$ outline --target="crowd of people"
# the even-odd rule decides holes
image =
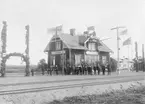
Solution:
[[[68,64],[67,63],[66,67],[62,67],[58,66],[57,65],[48,67],[49,66],[45,63],[42,63],[39,67],[40,70],[41,68],[42,74],[43,75],[47,72],[48,75],[101,75],[99,74],[105,75],[105,73],[109,75],[111,74],[111,68],[109,63],[103,64],[98,63],[90,65],[85,64],[81,64],[76,66],[74,65],[75,66],[71,66]],[[32,76],[34,76],[34,70],[31,70]]]

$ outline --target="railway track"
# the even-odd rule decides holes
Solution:
[[[17,94],[29,93],[38,92],[46,91],[55,90],[61,89],[72,88],[76,87],[89,86],[101,85],[108,84],[120,83],[133,81],[137,81],[144,80],[143,76],[129,76],[131,77],[117,78],[114,80],[110,80],[112,79],[111,77],[109,81],[93,82],[89,82],[89,81],[85,83],[74,84],[62,85],[64,84],[60,85],[52,86],[44,87],[40,87],[36,88],[38,87],[32,88],[26,88],[14,90],[10,90],[0,91],[0,95],[4,95]],[[85,80],[87,79],[83,79],[81,80]]]
[[[35,82],[31,82],[19,83],[14,83],[4,84],[0,84],[0,87],[3,87],[14,86],[27,85],[31,85],[34,84],[32,85],[41,84],[56,83],[68,82],[72,81],[70,82],[77,81],[89,80],[87,81],[92,80],[96,80],[110,78],[110,79],[119,78],[126,77],[124,78],[131,77],[135,77],[133,76],[129,76],[125,75],[127,76],[111,76],[99,77],[95,77],[91,78],[93,77],[89,78],[80,78],[65,80],[58,80],[44,81],[40,82],[40,81]],[[144,77],[144,75],[136,75],[136,77],[140,76]]]

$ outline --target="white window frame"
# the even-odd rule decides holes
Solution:
[[[56,50],[61,50],[61,41],[57,41],[56,44]]]
[[[88,42],[88,49],[91,51],[96,51],[95,43],[94,42],[90,42],[89,44]]]
[[[102,56],[102,63],[105,64],[106,64],[107,60],[107,56]]]

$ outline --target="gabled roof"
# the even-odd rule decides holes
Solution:
[[[83,35],[79,35],[78,37],[79,41],[80,44],[84,44],[84,42],[88,39],[87,36]]]
[[[84,35],[79,35],[73,36],[69,34],[63,33],[58,35],[56,36],[58,37],[62,40],[64,45],[63,44],[64,47],[63,48],[75,49],[82,50],[87,50],[87,48],[79,44],[83,44],[87,39],[88,41],[88,38],[91,38]],[[98,46],[98,50],[102,52],[114,52],[109,48],[101,41],[99,41],[100,45]],[[50,43],[49,42],[44,51],[45,52],[47,52],[48,51],[50,47],[49,46]],[[51,38],[51,39],[55,38],[55,35]]]
[[[87,50],[87,48],[83,46],[82,47],[79,43],[79,37],[77,36],[73,36],[69,34],[63,33],[61,34],[59,34],[58,37],[63,41],[64,45],[63,49],[64,48],[74,49],[83,50]],[[49,49],[49,42],[44,51],[45,52],[47,52]],[[52,39],[54,38],[56,37],[52,37]]]
[[[98,50],[102,52],[109,52],[113,53],[113,51],[108,47],[100,40],[99,39],[99,38],[95,36],[91,37],[91,36],[87,38],[84,42],[86,42],[90,40],[88,39],[94,38],[98,40],[99,42]]]
[[[84,47],[79,44],[79,40],[78,36],[73,36],[69,34],[60,34],[59,36],[64,43],[67,47],[67,48],[74,49],[86,50],[87,48]],[[66,48],[65,46],[64,48]]]
[[[98,46],[98,50],[102,52],[108,52],[112,53],[114,52],[101,41],[99,42],[102,44]]]

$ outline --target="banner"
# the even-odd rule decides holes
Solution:
[[[95,31],[95,27],[93,26],[91,26],[86,28],[88,29],[86,30],[91,31]]]
[[[53,33],[57,31],[57,32],[61,32],[62,30],[62,25],[59,26],[50,28],[47,29],[48,34],[49,33]]]
[[[128,39],[123,42],[123,46],[126,45],[130,45],[131,43],[131,37],[128,38]]]
[[[127,31],[129,30],[126,29],[122,31],[121,30],[120,35],[127,35]]]

